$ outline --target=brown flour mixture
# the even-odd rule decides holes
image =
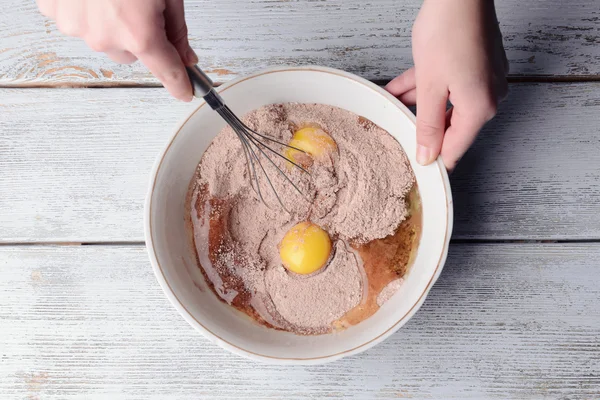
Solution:
[[[229,126],[217,136],[202,157],[197,176],[191,186],[190,213],[198,258],[204,273],[218,295],[225,301],[273,327],[305,334],[323,333],[331,330],[334,322],[341,320],[350,310],[354,324],[362,308],[369,302],[369,316],[399,288],[416,235],[412,224],[406,234],[400,234],[399,228],[410,212],[406,199],[414,184],[414,177],[407,158],[398,142],[384,130],[365,119],[342,109],[318,104],[286,104],[264,106],[246,115],[244,120],[250,128],[288,143],[296,129],[316,124],[329,134],[337,143],[337,151],[309,167],[310,176],[270,153],[271,158],[301,188],[304,198],[278,174],[264,157],[261,161],[283,203],[291,213],[284,211],[265,179],[259,174],[260,192],[270,208],[263,204],[252,187],[242,144]],[[297,275],[289,272],[282,266],[278,246],[284,235],[295,224],[308,220],[327,230],[333,242],[332,254],[326,267],[308,276]],[[374,273],[371,265],[369,247],[387,253],[384,267],[390,272]],[[384,287],[372,293],[373,282],[368,282],[367,276],[385,276]],[[389,238],[401,237],[405,244]]]

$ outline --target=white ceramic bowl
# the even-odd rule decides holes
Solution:
[[[218,90],[230,108],[240,115],[267,104],[287,102],[320,103],[340,107],[367,118],[387,131],[397,139],[407,153],[415,173],[422,201],[423,213],[422,236],[414,263],[399,291],[372,317],[342,332],[316,336],[301,336],[264,327],[220,301],[207,286],[195,262],[195,258],[184,224],[184,203],[189,184],[203,153],[213,138],[225,125],[224,121],[203,102],[177,127],[167,147],[154,165],[145,208],[145,234],[147,247],[156,277],[170,301],[185,319],[208,338],[231,352],[259,361],[283,364],[316,364],[328,362],[361,352],[384,340],[407,322],[423,303],[428,292],[440,274],[445,261],[452,227],[453,214],[450,187],[446,171],[440,159],[426,168],[417,164],[414,156],[416,151],[415,117],[403,104],[378,86],[352,74],[334,69],[313,66],[296,68],[274,68],[232,81],[222,86]]]

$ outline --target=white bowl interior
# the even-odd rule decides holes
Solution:
[[[220,301],[207,286],[195,262],[195,258],[184,223],[185,202],[187,190],[201,156],[213,138],[225,125],[224,121],[205,104],[197,109],[181,127],[155,168],[147,203],[146,228],[148,249],[158,279],[169,298],[188,322],[222,346],[236,353],[265,361],[299,363],[316,363],[328,361],[364,350],[382,340],[406,322],[419,307],[441,270],[445,259],[452,222],[450,192],[446,174],[440,162],[424,167],[418,165],[414,157],[416,146],[414,117],[404,106],[375,85],[344,72],[322,68],[294,68],[267,71],[223,86],[219,91],[232,110],[240,115],[267,104],[288,102],[319,103],[340,107],[369,119],[393,135],[406,151],[416,175],[423,206],[423,227],[421,240],[413,266],[400,290],[374,316],[342,332],[317,336],[301,336],[264,327]]]

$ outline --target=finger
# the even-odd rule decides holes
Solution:
[[[408,106],[414,106],[416,103],[416,97],[417,93],[416,89],[412,89],[400,95],[398,98],[402,103]]]
[[[443,86],[434,86],[424,83],[417,86],[417,161],[422,165],[428,165],[436,159],[440,152],[444,138],[446,110],[446,106],[448,98],[448,90]]]
[[[62,0],[63,2],[56,9],[56,23],[58,28],[63,34],[74,37],[83,37],[87,29],[86,6],[86,2],[78,0]]]
[[[466,112],[461,108],[453,107],[449,112],[449,126],[445,134],[441,154],[442,159],[447,169],[451,172],[463,156],[473,143],[479,132],[486,122],[485,118],[475,115],[471,112]]]
[[[141,62],[146,65],[155,77],[160,80],[172,96],[183,101],[188,102],[192,100],[193,91],[183,63],[177,51],[164,34],[157,34],[158,37],[153,41],[152,45],[148,46],[138,54],[134,53]]]
[[[183,62],[187,65],[193,65],[198,63],[198,57],[190,46],[188,39],[188,31],[185,19],[184,5],[183,0],[167,0],[164,13],[165,19],[165,25],[167,36],[169,40],[177,50]]]
[[[109,58],[115,62],[121,64],[130,64],[136,61],[137,57],[128,51],[107,51],[106,53]]]
[[[113,60],[120,63],[125,60],[121,54],[125,51],[122,44],[124,35],[122,35],[119,28],[120,22],[116,16],[113,7],[112,2],[87,1],[86,4],[87,19],[88,23],[87,30],[84,38],[89,47],[98,52],[104,52]]]
[[[388,83],[385,87],[386,90],[395,96],[399,96],[410,91],[410,90],[415,89],[416,85],[415,68],[413,67],[403,73]]]
[[[36,1],[38,8],[43,15],[50,18],[54,19],[55,18],[56,10],[56,4],[57,0],[36,0]]]

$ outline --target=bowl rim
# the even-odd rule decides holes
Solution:
[[[448,174],[440,156],[434,163],[440,171],[442,177],[444,193],[446,198],[446,228],[443,247],[435,269],[427,285],[413,306],[398,320],[382,333],[371,339],[353,348],[332,354],[315,357],[279,357],[262,354],[247,350],[223,339],[208,329],[190,313],[186,307],[178,298],[165,277],[153,244],[151,211],[152,207],[152,199],[159,171],[162,166],[164,158],[181,130],[188,122],[206,103],[203,99],[195,109],[176,126],[168,142],[153,164],[150,176],[150,184],[148,188],[145,201],[144,218],[145,243],[154,273],[163,291],[171,303],[190,325],[219,346],[235,354],[251,359],[270,363],[285,364],[319,364],[333,361],[362,352],[381,342],[399,329],[419,310],[432,287],[439,277],[447,258],[448,250],[453,224],[453,202]],[[379,86],[365,79],[351,73],[333,68],[311,65],[305,66],[284,66],[267,68],[252,74],[237,78],[219,86],[216,90],[220,93],[240,83],[259,76],[282,72],[307,71],[331,74],[348,79],[361,84],[381,95],[406,115],[412,123],[416,125],[416,117],[409,109],[396,98]]]

